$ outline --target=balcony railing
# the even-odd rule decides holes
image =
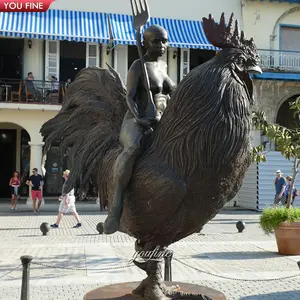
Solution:
[[[61,105],[65,93],[66,87],[64,82],[52,81],[30,80],[20,80],[12,79],[0,78],[0,102],[16,102],[20,103],[43,104],[52,104]]]
[[[295,51],[289,51],[269,50],[259,50],[261,62],[261,66],[264,71],[270,70],[268,71],[289,72],[300,72],[300,50],[299,52]]]

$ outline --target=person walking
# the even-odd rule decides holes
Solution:
[[[285,204],[289,203],[288,202],[288,199],[289,193],[292,183],[293,177],[291,176],[287,176],[286,179],[286,185],[285,194],[286,200]],[[292,191],[292,198],[291,205],[293,205],[295,199],[299,194],[299,193],[295,187],[295,185]]]
[[[282,174],[281,170],[277,170],[276,173],[276,177],[274,182],[275,188],[274,206],[274,208],[276,208],[280,201],[283,205],[284,204],[286,199],[285,194],[286,185],[286,181]]]
[[[72,228],[78,228],[82,226],[79,216],[76,210],[75,201],[75,196],[74,187],[69,193],[65,194],[64,189],[68,179],[70,172],[70,170],[65,170],[63,173],[63,177],[65,181],[62,188],[62,194],[59,198],[60,203],[58,216],[57,217],[56,223],[49,225],[53,228],[58,228],[61,220],[64,214],[68,213],[72,213],[72,214],[75,218],[77,222],[77,224]]]
[[[11,193],[11,210],[16,210],[17,202],[18,199],[20,194],[20,189],[21,181],[20,177],[19,172],[15,171],[13,174],[13,175],[9,182],[9,185]]]
[[[40,213],[40,208],[42,201],[42,188],[44,183],[43,178],[39,173],[38,175],[38,170],[37,168],[33,168],[32,173],[33,173],[30,177],[26,182],[27,185],[31,186],[32,190],[31,191],[31,195],[33,203],[33,209],[34,213]],[[38,205],[36,209],[36,201],[38,198]]]

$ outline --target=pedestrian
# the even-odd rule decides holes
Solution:
[[[31,195],[33,203],[33,210],[35,214],[40,213],[40,208],[42,201],[42,188],[44,183],[43,178],[39,173],[38,175],[38,170],[37,168],[33,168],[32,173],[33,173],[26,182],[27,185],[31,186]],[[36,209],[36,201],[38,198],[38,205]]]
[[[286,202],[285,202],[287,205],[288,199],[290,188],[292,184],[293,177],[291,176],[287,176],[286,179],[286,187],[285,192]],[[299,196],[299,192],[295,187],[295,185],[292,192],[291,206],[292,204],[293,206],[294,201],[297,196]]]
[[[59,198],[60,203],[59,210],[56,223],[49,225],[53,228],[58,228],[61,220],[64,214],[69,213],[71,213],[75,218],[77,222],[77,224],[72,228],[78,228],[82,226],[79,216],[76,210],[75,201],[75,193],[74,188],[68,193],[64,193],[65,186],[67,182],[68,178],[70,174],[70,170],[65,170],[63,173],[63,177],[65,181],[62,188],[62,194]]]
[[[19,172],[15,171],[13,174],[13,175],[9,182],[9,185],[11,193],[11,210],[16,210],[17,202],[18,199],[20,194],[20,187],[21,181],[20,177]]]
[[[71,84],[71,79],[69,78],[65,83],[65,90],[67,90]]]
[[[275,188],[274,207],[274,208],[276,208],[280,201],[283,205],[284,204],[286,199],[285,195],[286,181],[284,177],[282,177],[282,173],[281,170],[277,170],[276,173],[276,177],[274,182]]]

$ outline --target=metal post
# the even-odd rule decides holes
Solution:
[[[172,280],[172,272],[171,263],[173,255],[173,251],[169,250],[168,250],[165,257],[164,256],[165,265],[164,280],[167,281],[171,282]]]
[[[29,290],[29,286],[30,268],[30,263],[34,257],[30,256],[25,255],[27,256],[22,256],[20,257],[23,267],[22,279],[21,296],[21,300],[28,300],[30,299]]]

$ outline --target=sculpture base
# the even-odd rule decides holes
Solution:
[[[121,300],[129,300],[133,299],[138,300],[143,298],[132,295],[131,293],[141,282],[128,282],[126,283],[119,283],[101,287],[97,289],[93,290],[89,292],[84,296],[84,300],[112,300],[116,299]],[[189,294],[201,294],[209,297],[213,300],[227,300],[224,294],[216,290],[206,287],[198,285],[178,282],[166,282],[167,285],[179,285],[182,292]]]

